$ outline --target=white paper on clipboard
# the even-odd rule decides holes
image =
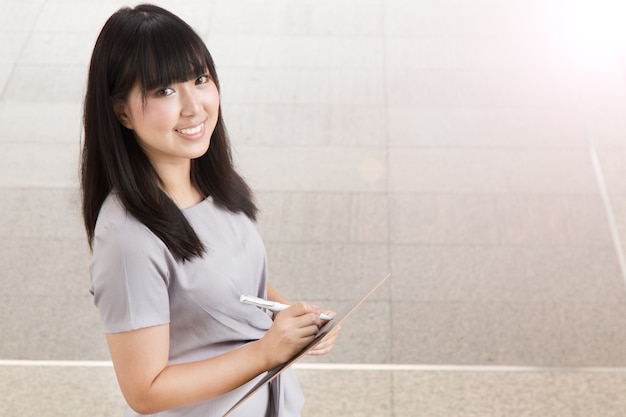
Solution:
[[[273,380],[294,363],[305,355],[311,349],[323,340],[334,327],[340,324],[351,315],[355,311],[379,288],[384,284],[391,275],[390,272],[382,279],[351,307],[346,311],[338,315],[330,322],[329,322],[319,331],[314,340],[288,361],[283,364],[276,367],[271,370],[232,407],[228,411],[223,417],[227,416],[265,385]]]

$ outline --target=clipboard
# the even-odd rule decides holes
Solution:
[[[339,325],[351,315],[355,311],[377,290],[387,281],[391,274],[389,273],[384,277],[349,309],[341,314],[337,315],[333,320],[322,327],[315,337],[314,340],[307,345],[298,353],[288,361],[270,370],[263,379],[262,379],[253,387],[234,405],[222,416],[225,417],[230,414],[244,402],[264,386],[279,376],[285,370],[305,355],[311,349],[322,341],[329,333],[333,328]]]

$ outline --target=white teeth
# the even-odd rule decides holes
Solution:
[[[178,130],[177,131],[186,135],[193,135],[199,133],[202,129],[203,125],[201,124],[193,128],[190,128]]]

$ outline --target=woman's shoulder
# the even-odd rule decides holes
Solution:
[[[132,215],[127,210],[116,193],[112,192],[107,197],[103,203],[98,216],[94,233],[96,241],[104,239],[115,242],[124,247],[151,244],[158,246],[165,246],[162,242],[151,230]]]
[[[113,192],[107,196],[102,205],[98,214],[95,230],[96,234],[113,229],[125,229],[128,227],[132,227],[135,222],[133,217],[129,215],[128,211],[126,210],[117,194]]]

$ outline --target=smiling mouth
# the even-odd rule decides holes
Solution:
[[[193,135],[198,133],[202,130],[203,126],[203,124],[200,124],[194,127],[182,129],[176,129],[177,132],[187,135]]]

